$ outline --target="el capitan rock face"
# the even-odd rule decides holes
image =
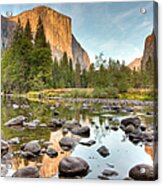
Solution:
[[[88,55],[86,52],[80,45],[76,40],[72,34],[72,29],[71,18],[60,13],[50,8],[43,6],[38,6],[40,7],[36,7],[31,10],[25,11],[16,16],[11,17],[9,18],[5,18],[8,22],[17,23],[19,18],[23,27],[25,27],[27,20],[29,19],[31,26],[33,36],[35,36],[39,15],[41,18],[44,26],[44,30],[46,37],[47,41],[49,41],[51,48],[53,58],[55,58],[56,57],[59,61],[63,55],[64,52],[66,52],[68,57],[72,59],[73,61],[74,67],[78,59],[79,63],[80,62],[81,66],[88,69],[90,65],[90,60]],[[74,45],[78,47],[75,51],[73,47]],[[9,35],[8,34],[9,39],[7,40],[10,40],[11,36]],[[4,38],[3,34],[1,38]],[[3,21],[2,23],[2,28],[3,26]],[[14,27],[13,29],[10,30],[14,30]]]

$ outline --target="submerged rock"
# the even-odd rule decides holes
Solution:
[[[80,144],[87,146],[91,146],[95,144],[97,142],[94,140],[90,140],[86,142],[82,142],[81,140]]]
[[[59,142],[59,143],[63,150],[69,150],[73,148],[76,144],[78,141],[78,139],[76,138],[67,137],[63,137]]]
[[[106,146],[102,146],[98,149],[97,150],[97,151],[101,156],[106,157],[109,155],[110,155],[108,148],[104,147]]]
[[[37,168],[33,166],[27,166],[29,167],[25,167],[21,169],[19,169],[11,176],[13,177],[28,178],[39,178],[39,172]]]
[[[105,176],[118,176],[118,172],[117,172],[113,170],[106,169],[101,173]]]
[[[131,124],[135,127],[137,127],[141,124],[141,120],[137,117],[133,117],[131,118],[127,118],[122,120],[121,123],[122,125],[126,127]]]
[[[83,177],[81,176],[86,176],[88,173],[89,167],[88,163],[84,160],[78,157],[68,157],[64,158],[60,161],[59,166],[59,174],[60,176],[71,177],[79,176]]]
[[[46,152],[49,157],[52,158],[53,158],[58,156],[58,152],[54,149],[52,148],[48,148]]]
[[[10,120],[4,124],[4,126],[11,127],[20,125],[23,126],[23,123],[26,119],[27,118],[22,115],[21,115],[19,116],[18,116]]]
[[[73,134],[85,137],[86,136],[87,138],[90,134],[90,128],[87,126],[83,126],[85,127],[75,128],[70,131],[73,133]]]
[[[2,157],[7,154],[9,150],[9,146],[7,142],[3,140],[1,140],[1,157]]]
[[[129,174],[130,177],[135,180],[146,181],[154,180],[154,168],[151,166],[144,164],[140,164],[138,165],[137,165],[130,169]]]
[[[108,177],[104,175],[99,175],[98,178],[102,180],[110,180],[109,177]]]

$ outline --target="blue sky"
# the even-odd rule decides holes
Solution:
[[[44,5],[52,8],[72,18],[72,27],[73,33],[77,39],[84,48],[88,53],[91,59],[91,62],[95,62],[94,57],[101,52],[103,52],[106,58],[112,58],[121,60],[125,60],[127,64],[133,60],[137,57],[141,57],[143,53],[144,45],[145,38],[152,32],[153,28],[153,1],[143,1],[138,2],[128,2],[122,3],[118,2],[106,3],[68,3],[40,4],[32,4],[10,5],[2,5],[1,9],[2,15],[6,15],[6,11],[12,11],[14,16],[23,11],[31,9],[37,6]],[[146,14],[140,14],[140,8],[144,8],[147,10]]]

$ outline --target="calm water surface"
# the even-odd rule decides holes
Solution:
[[[116,131],[111,129],[105,130],[105,125],[110,126],[114,124],[109,121],[109,116],[113,117],[113,121],[118,125],[122,119],[131,116],[139,116],[141,119],[143,124],[149,125],[153,124],[153,118],[144,114],[148,111],[152,111],[152,107],[146,106],[134,106],[134,112],[128,113],[119,113],[109,112],[102,109],[100,104],[94,104],[90,106],[97,110],[92,111],[81,110],[82,103],[59,102],[48,100],[40,102],[34,101],[36,100],[31,101],[21,98],[17,99],[9,98],[2,98],[2,135],[3,139],[8,140],[15,137],[19,137],[21,143],[18,145],[12,145],[10,152],[14,154],[10,161],[6,162],[8,165],[8,172],[7,176],[11,176],[14,171],[28,165],[38,166],[41,177],[58,177],[58,165],[61,159],[68,156],[77,156],[86,160],[90,166],[91,172],[84,178],[97,178],[103,170],[108,168],[117,171],[120,175],[111,177],[110,179],[123,179],[128,176],[128,172],[132,166],[141,163],[145,163],[151,165],[153,164],[153,155],[154,157],[153,146],[150,144],[144,144],[142,143],[134,144],[126,138],[125,133],[120,128]],[[88,139],[95,139],[97,143],[90,147],[84,146],[80,144],[76,145],[74,149],[70,151],[63,151],[58,142],[63,136],[61,128],[56,131],[52,131],[47,127],[43,128],[38,126],[36,129],[19,128],[15,129],[6,127],[3,124],[10,119],[19,115],[28,116],[29,120],[39,119],[41,123],[49,124],[50,120],[54,117],[54,111],[50,107],[56,105],[57,105],[57,110],[60,113],[58,117],[67,120],[76,119],[84,126],[89,126],[91,130],[90,138],[83,138],[76,136],[74,137],[80,138],[81,141],[88,141]],[[46,155],[40,156],[36,161],[32,162],[19,157],[19,155],[14,153],[18,151],[21,145],[32,140],[41,140],[50,141],[54,144],[50,146],[59,152],[58,158],[51,158]],[[97,149],[104,144],[110,150],[110,155],[105,158],[101,157],[97,151]],[[15,104],[22,108],[14,108]],[[67,136],[74,136],[70,132]],[[96,124],[90,124],[92,120]]]

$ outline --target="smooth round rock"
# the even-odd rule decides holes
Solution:
[[[84,160],[78,157],[68,157],[64,158],[60,161],[59,166],[59,172],[60,176],[70,177],[81,176],[86,176],[88,173],[89,167],[88,163]]]
[[[32,153],[37,154],[41,151],[41,147],[37,142],[33,141],[32,141],[28,143],[24,146],[24,147],[23,151],[27,151],[32,152]]]
[[[129,174],[130,177],[135,180],[147,181],[154,180],[154,174],[153,167],[145,164],[140,164],[138,165],[137,165],[130,169]]]
[[[39,172],[37,168],[33,166],[27,166],[29,167],[25,167],[21,169],[19,169],[14,173],[12,177],[28,178],[39,178]]]

